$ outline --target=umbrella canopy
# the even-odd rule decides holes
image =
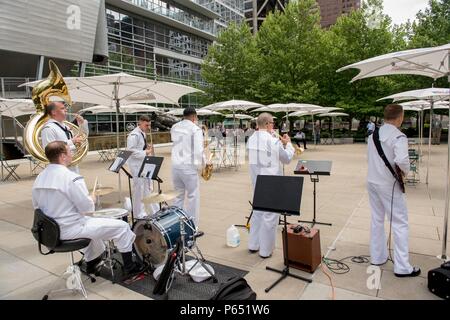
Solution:
[[[429,48],[425,48],[409,50],[391,53],[372,58],[346,66],[337,70],[338,72],[344,70],[352,68],[357,68],[361,72],[351,80],[353,81],[364,78],[385,75],[413,74],[427,76],[435,79],[450,75],[450,43],[445,45]],[[447,243],[448,219],[450,204],[450,187],[449,183],[450,177],[450,133],[448,136],[448,148],[446,178],[446,196],[444,218],[444,225],[443,227],[444,233],[442,241],[442,254],[439,258],[447,259],[446,251]],[[414,97],[410,99],[421,99],[424,97]],[[429,145],[429,158],[430,156],[430,143]]]
[[[318,117],[332,117],[345,116],[349,116],[349,114],[341,112],[331,112],[329,113],[319,114]]]
[[[126,113],[147,112],[161,112],[161,109],[157,108],[157,107],[141,104],[133,104],[131,105],[122,106],[118,109],[120,113]],[[82,109],[81,112],[92,112],[93,114],[106,113],[112,113],[116,112],[116,109],[112,107],[100,105],[95,106]]]
[[[124,73],[87,77],[70,77],[64,78],[68,88],[72,101],[79,102],[93,103],[108,106],[116,106],[116,102],[119,101],[121,105],[124,105],[142,102],[154,102],[172,104],[178,105],[178,101],[183,95],[202,91],[194,88],[178,84],[153,80]],[[22,84],[21,86],[30,86],[32,87],[42,80]]]
[[[254,119],[253,118],[253,117],[249,115],[241,114],[228,114],[224,117],[229,118],[233,118],[243,120],[247,119],[248,120]]]
[[[234,112],[238,110],[242,110],[243,111],[255,108],[264,107],[262,106],[264,105],[253,102],[242,100],[231,100],[227,101],[224,101],[215,103],[204,107],[199,110],[206,109],[217,111],[226,110],[230,110]]]
[[[221,113],[207,109],[200,109],[198,110],[197,111],[197,115],[200,116],[206,116],[219,115],[223,115]],[[182,108],[176,108],[178,109],[174,109],[167,112],[167,114],[178,116],[182,116],[183,114],[184,109]]]
[[[437,101],[448,100],[450,97],[450,89],[446,88],[427,88],[423,89],[407,91],[395,94],[378,99],[377,101],[388,99],[393,99],[394,102],[399,101],[417,99],[432,101]]]
[[[396,52],[375,57],[352,64],[341,68],[336,71],[338,72],[352,68],[356,68],[360,70],[359,74],[352,79],[351,82],[365,78],[385,75],[408,74],[422,75],[436,79],[445,76],[449,74],[449,60],[450,44],[445,45],[436,47],[415,49]]]
[[[32,100],[30,99],[10,99],[0,98],[0,114],[4,116],[12,117],[14,118],[23,115],[33,114],[36,113],[36,109]]]
[[[329,112],[338,110],[342,110],[342,108],[334,107],[322,107],[318,108],[309,110],[305,110],[294,112],[289,114],[289,117],[293,116],[294,117],[298,117],[310,115],[324,114],[328,114]]]

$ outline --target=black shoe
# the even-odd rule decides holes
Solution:
[[[133,262],[129,267],[125,266],[124,270],[124,274],[122,280],[123,281],[127,280],[145,271],[145,267],[142,265],[136,262]]]
[[[419,276],[421,272],[420,268],[416,267],[413,267],[413,271],[411,273],[405,274],[400,274],[394,273],[396,277],[414,277]]]
[[[103,255],[103,254],[98,257],[86,263],[86,273],[89,274],[94,274],[98,275],[100,272],[104,264]]]
[[[266,259],[271,257],[272,255],[267,256],[263,256],[259,255],[261,258]]]
[[[249,252],[252,254],[256,253],[260,250],[255,250],[249,249]]]

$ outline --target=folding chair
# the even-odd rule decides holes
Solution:
[[[15,172],[19,164],[15,164],[11,165],[6,161],[3,155],[0,155],[0,159],[1,165],[6,171],[7,174],[6,175],[3,179],[3,181],[7,181],[11,178],[15,180],[16,181],[18,181],[20,178],[16,172]]]

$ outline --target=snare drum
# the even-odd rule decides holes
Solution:
[[[120,219],[128,216],[128,210],[121,208],[109,208],[100,210],[94,212],[92,216],[96,218],[101,218]]]
[[[169,207],[157,212],[153,218],[138,220],[133,227],[133,231],[136,235],[136,239],[134,245],[135,250],[140,259],[154,265],[163,264],[167,256],[167,252],[175,246],[177,241],[181,234],[180,229],[180,222],[184,220],[185,242],[185,247],[192,247],[195,241],[194,234],[196,229],[195,224],[187,215],[183,210],[177,207]]]

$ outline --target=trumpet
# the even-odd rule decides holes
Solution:
[[[293,146],[295,150],[295,154],[297,155],[301,155],[304,151],[304,148],[299,147],[296,143],[292,143]],[[273,131],[271,133],[273,137],[274,137],[280,140],[281,142],[282,136],[278,133],[279,132]]]

